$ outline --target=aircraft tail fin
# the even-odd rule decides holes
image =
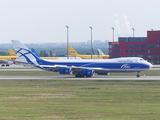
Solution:
[[[15,52],[11,49],[8,49],[10,56],[17,56]]]
[[[31,50],[30,50],[23,44],[19,41],[17,40],[12,40],[12,43],[14,48],[16,52],[16,54],[18,57],[18,59],[16,60],[18,60],[25,63],[29,63],[35,65],[39,65],[37,61],[39,58],[33,53],[32,52]]]
[[[99,49],[97,49],[98,55],[106,55]]]
[[[68,46],[69,51],[70,55],[80,55],[70,46]]]
[[[41,57],[40,56],[34,48],[31,48],[31,50],[37,57]]]

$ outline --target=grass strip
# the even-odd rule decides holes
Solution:
[[[57,72],[42,71],[29,71],[31,70],[25,71],[18,71],[14,70],[16,71],[0,71],[0,76],[57,76],[61,75]],[[160,70],[147,70],[149,71],[145,71],[141,72],[141,76],[159,76],[160,74]],[[136,76],[137,73],[110,73],[109,77],[110,76]],[[101,76],[103,75],[99,75],[97,76]],[[66,77],[66,74],[65,75]]]
[[[0,80],[0,119],[9,120],[44,120],[48,119],[69,120],[118,120],[140,120],[152,120],[150,119],[159,120],[160,118],[160,113],[159,115],[160,107],[160,86],[160,81],[112,81],[107,80],[107,81],[98,80],[94,81],[90,80],[82,81],[79,80],[75,81],[70,80],[66,81],[50,80]]]

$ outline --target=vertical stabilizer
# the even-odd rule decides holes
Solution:
[[[99,49],[97,49],[98,55],[106,55]]]
[[[25,62],[30,63],[35,65],[39,65],[37,62],[37,61],[39,58],[33,53],[32,52],[31,50],[30,50],[23,44],[19,41],[17,40],[12,40],[12,43],[14,48],[16,52],[17,57],[18,55],[18,60],[22,62]]]
[[[37,57],[41,57],[40,56],[34,48],[31,48],[31,50]]]
[[[12,56],[17,56],[15,53],[12,49],[8,49],[8,51],[11,57]]]
[[[69,51],[70,55],[75,55],[73,56],[78,55],[80,55],[70,46],[68,46]]]

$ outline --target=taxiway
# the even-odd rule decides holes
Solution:
[[[141,76],[138,78],[135,76],[95,76],[90,78],[86,77],[88,78],[76,78],[73,76],[66,76],[62,75],[64,76],[58,75],[60,76],[0,76],[0,80],[6,79],[10,79],[15,80],[13,79],[29,80],[160,80],[160,76]],[[7,68],[3,69],[0,69],[0,71],[42,71],[44,70],[33,68],[27,68],[29,67],[23,68],[25,67],[21,66],[12,65],[12,68],[11,66]],[[156,68],[149,69],[152,70],[160,70],[160,67],[158,66],[154,67]],[[16,67],[20,67],[21,68],[16,68]]]

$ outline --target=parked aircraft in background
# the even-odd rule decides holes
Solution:
[[[31,49],[31,50],[36,56],[41,58],[42,59],[82,59],[79,57],[68,57],[70,58],[64,57],[40,57],[40,56],[34,48]]]
[[[97,49],[98,55],[106,55],[99,49]]]
[[[91,55],[81,55],[76,52],[71,46],[68,46],[69,52],[71,57],[72,56],[81,57],[83,59],[91,59]],[[92,55],[92,58],[95,59],[108,59],[109,55]]]
[[[8,51],[11,57],[12,56],[17,56],[15,52],[11,49],[8,49]]]
[[[37,57],[41,57],[40,56],[34,48],[31,48],[31,50]]]
[[[140,72],[146,70],[150,69],[153,65],[142,58],[136,57],[114,58],[116,59],[83,59],[85,60],[80,59],[54,60],[46,60],[38,58],[38,57],[23,44],[17,40],[12,40],[12,43],[14,48],[17,53],[18,58],[19,57],[15,62],[17,62],[29,64],[41,69],[54,72],[58,72],[61,74],[72,74],[76,76],[74,77],[92,77],[96,73],[99,75],[107,75],[111,72],[137,72],[137,77],[140,77]]]
[[[8,50],[10,54],[10,56],[0,56],[0,64],[3,64],[0,66],[8,66],[13,64],[13,60],[14,60],[18,58],[17,56],[12,49],[8,49]]]

